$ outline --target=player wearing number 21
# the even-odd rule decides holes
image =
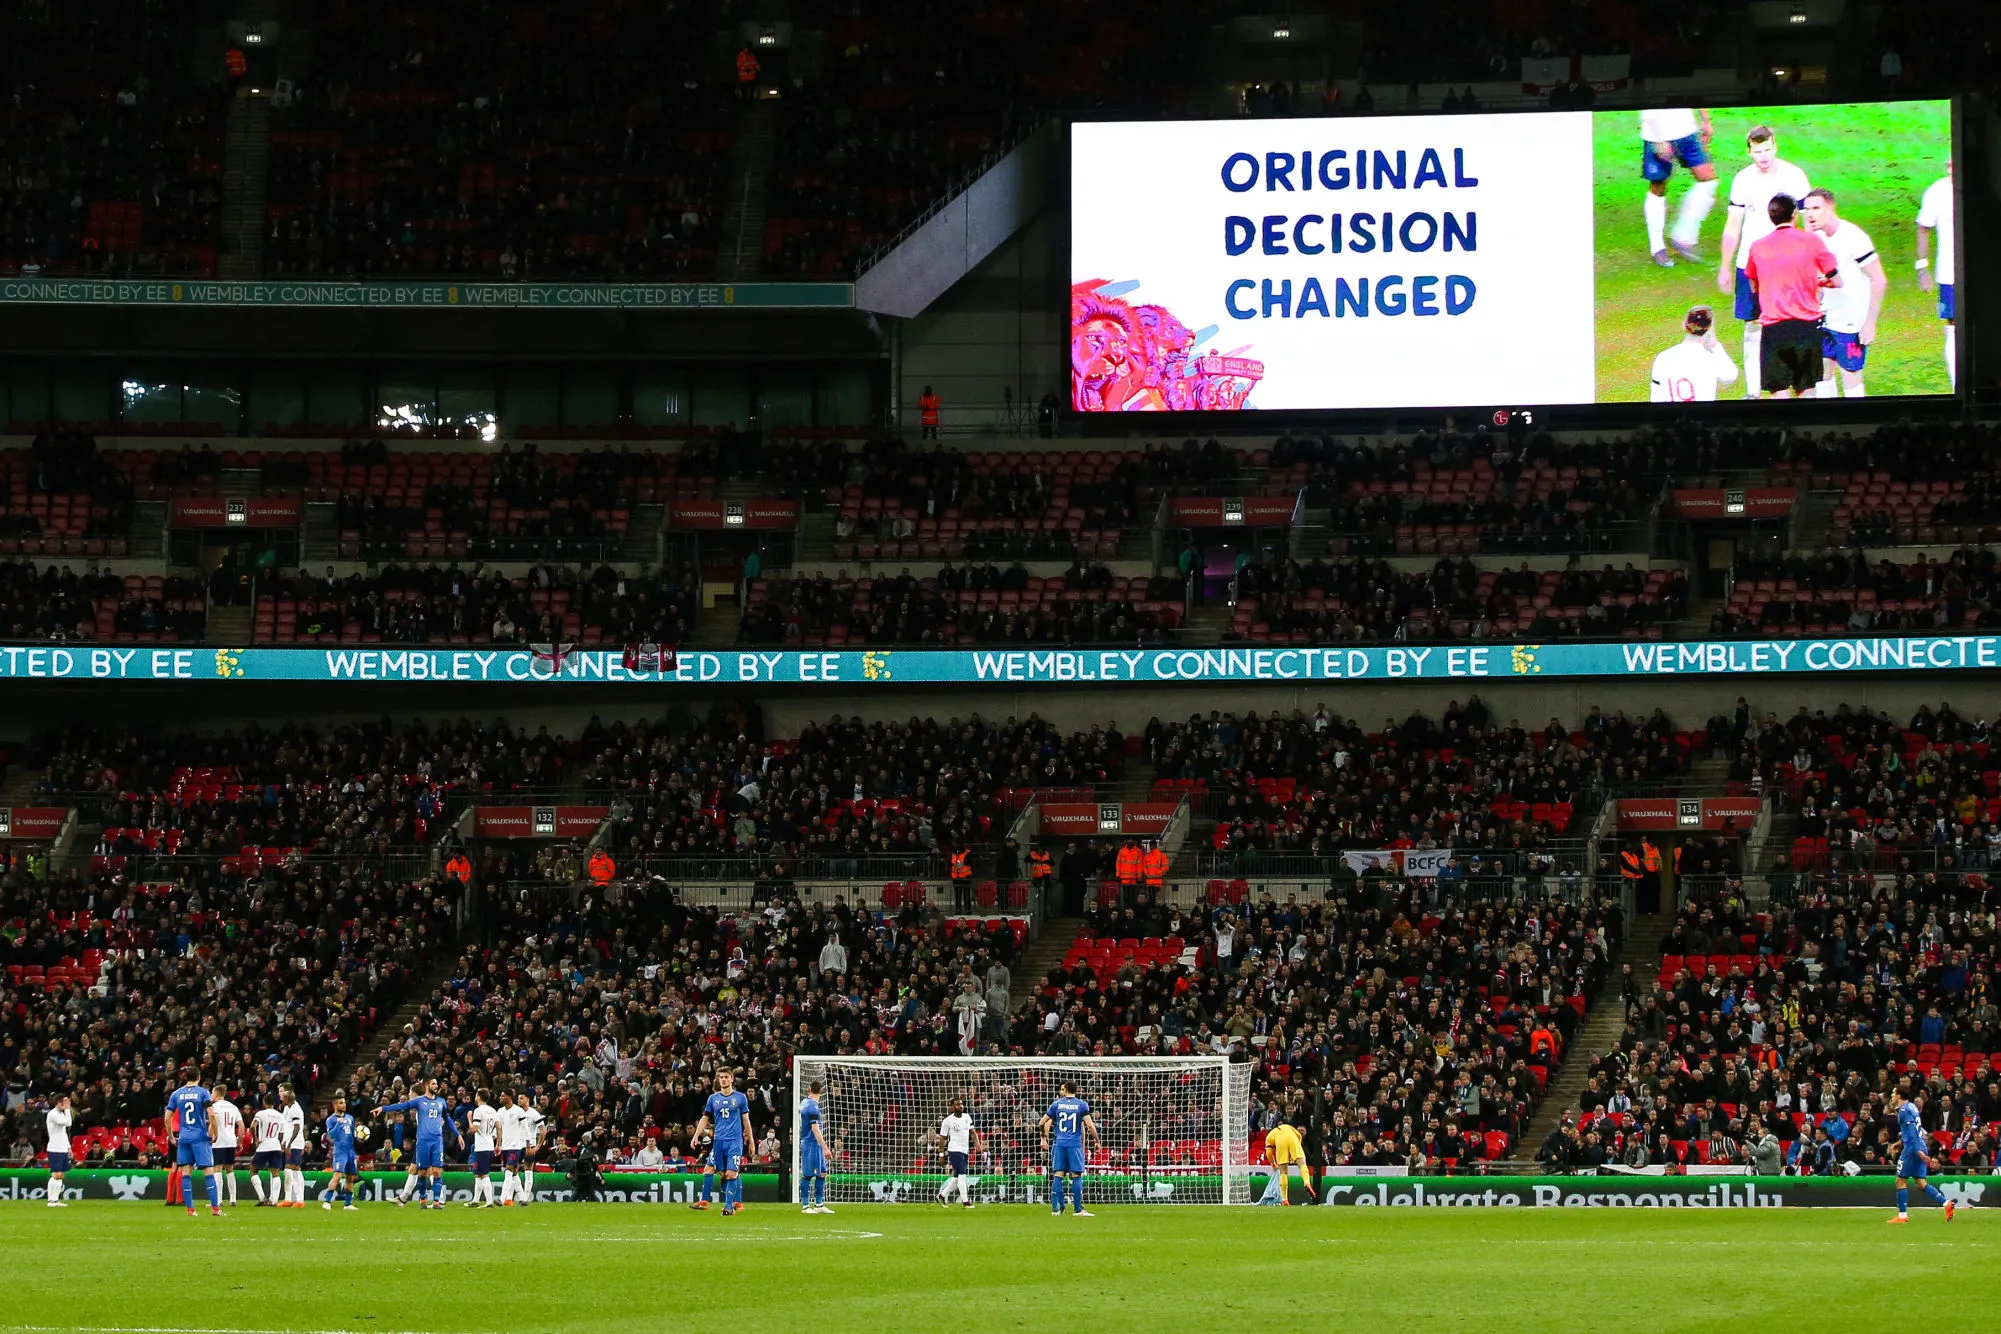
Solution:
[[[1042,1148],[1050,1162],[1052,1215],[1062,1215],[1064,1178],[1070,1179],[1075,1217],[1092,1217],[1084,1206],[1084,1178],[1087,1135],[1093,1150],[1099,1146],[1099,1133],[1088,1102],[1077,1096],[1074,1082],[1066,1081],[1060,1085],[1061,1096],[1051,1105],[1040,1121]]]

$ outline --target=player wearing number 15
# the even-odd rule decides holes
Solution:
[[[742,1207],[742,1187],[739,1172],[747,1144],[754,1142],[750,1119],[750,1103],[743,1093],[734,1089],[734,1072],[726,1068],[717,1072],[717,1088],[707,1101],[703,1115],[696,1127],[694,1138],[698,1143],[705,1132],[713,1132],[711,1160],[721,1183],[724,1216],[732,1215]]]
[[[1065,1080],[1060,1086],[1061,1096],[1051,1105],[1040,1121],[1042,1147],[1050,1162],[1052,1215],[1061,1216],[1063,1208],[1063,1183],[1067,1176],[1071,1185],[1074,1217],[1093,1216],[1085,1209],[1084,1186],[1086,1136],[1094,1150],[1099,1142],[1098,1130],[1088,1103],[1077,1095],[1074,1082]]]
[[[164,1120],[166,1132],[176,1139],[176,1165],[193,1170],[203,1181],[213,1217],[222,1217],[218,1184],[212,1173],[214,1134],[212,1094],[199,1083],[198,1071],[191,1066],[182,1070],[184,1084],[168,1096]],[[191,1191],[187,1196],[189,1217],[195,1217],[197,1213]]]

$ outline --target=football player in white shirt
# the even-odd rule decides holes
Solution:
[[[50,1207],[66,1207],[67,1202],[62,1198],[63,1180],[70,1166],[71,1143],[69,1131],[73,1122],[70,1097],[64,1094],[57,1098],[46,1114],[45,1125],[47,1136],[46,1152],[49,1175],[47,1186],[47,1202]]]
[[[969,1165],[971,1157],[977,1150],[981,1138],[970,1115],[966,1113],[964,1099],[955,1096],[950,1103],[948,1115],[942,1119],[933,1140],[943,1151],[948,1164],[948,1174],[938,1193],[940,1206],[949,1207],[951,1194],[956,1186],[962,1206],[971,1209]]]
[[[280,1084],[281,1146],[284,1156],[284,1189],[278,1207],[305,1208],[305,1184],[303,1172],[303,1159],[307,1141],[305,1108],[297,1101],[291,1084]]]
[[[1684,339],[1657,355],[1652,366],[1650,401],[1657,403],[1713,402],[1717,400],[1719,387],[1738,380],[1738,368],[1719,344],[1713,329],[1714,313],[1707,307],[1698,306],[1689,311],[1684,322]]]
[[[258,1207],[275,1207],[282,1201],[281,1181],[285,1155],[283,1149],[284,1117],[277,1107],[277,1096],[267,1092],[263,1098],[263,1106],[255,1113],[252,1124],[253,1146],[252,1186],[258,1197]],[[269,1177],[269,1193],[267,1197],[264,1175]]]
[[[236,1155],[243,1137],[244,1123],[240,1109],[230,1098],[232,1088],[220,1082],[214,1088],[215,1100],[212,1105],[212,1115],[217,1137],[212,1148],[215,1173],[219,1175],[218,1192],[232,1206],[238,1203],[238,1183],[235,1174]]]
[[[1808,229],[1818,234],[1837,259],[1840,284],[1823,292],[1823,376],[1814,396],[1837,399],[1845,388],[1848,398],[1866,397],[1863,372],[1869,346],[1873,344],[1888,285],[1887,276],[1871,239],[1856,223],[1840,220],[1833,192],[1822,187],[1809,191],[1804,212]]]
[[[520,1143],[519,1160],[518,1203],[525,1206],[534,1202],[535,1156],[540,1144],[544,1115],[532,1105],[529,1092],[521,1091],[516,1094],[515,1113]]]
[[[1751,246],[1776,229],[1767,212],[1771,198],[1784,193],[1799,205],[1812,187],[1804,170],[1779,158],[1775,133],[1762,124],[1747,132],[1747,147],[1753,162],[1738,172],[1732,183],[1717,280],[1719,292],[1735,297],[1734,315],[1745,324],[1743,337],[1745,398],[1762,397],[1760,358],[1763,337],[1757,296],[1745,272]]]
[[[472,1146],[470,1166],[473,1177],[473,1197],[466,1207],[489,1208],[494,1206],[492,1172],[497,1136],[501,1122],[500,1114],[488,1101],[486,1091],[474,1090],[475,1105],[467,1117]]]
[[[1949,158],[1946,175],[1925,189],[1917,219],[1916,264],[1921,290],[1930,291],[1937,285],[1939,318],[1945,323],[1944,355],[1950,386],[1956,390],[1956,294],[1955,205],[1952,164]],[[1935,235],[1937,243],[1936,261],[1932,256],[1931,241]]]
[[[1702,223],[1711,210],[1718,190],[1716,172],[1708,148],[1714,134],[1708,111],[1698,112],[1690,108],[1666,108],[1641,111],[1642,177],[1648,183],[1643,205],[1650,254],[1657,265],[1672,268],[1675,262],[1667,247],[1671,243],[1675,252],[1692,261],[1698,258],[1695,248]],[[1672,236],[1666,234],[1668,182],[1677,163],[1686,167],[1695,181],[1684,196]]]

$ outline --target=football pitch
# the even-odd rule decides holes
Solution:
[[[1842,220],[1861,225],[1877,248],[1889,283],[1876,342],[1870,349],[1865,378],[1870,396],[1950,393],[1935,294],[1920,290],[1915,269],[1915,220],[1923,190],[1946,173],[1951,150],[1950,105],[1939,101],[1876,104],[1808,105],[1711,110],[1715,136],[1710,146],[1720,188],[1715,206],[1702,226],[1698,263],[1680,259],[1672,270],[1656,267],[1648,252],[1642,208],[1641,147],[1637,112],[1600,112],[1593,117],[1596,278],[1597,398],[1603,402],[1648,400],[1651,359],[1680,338],[1687,309],[1704,303],[1716,310],[1718,336],[1734,361],[1742,362],[1742,325],[1732,314],[1733,298],[1718,291],[1716,277],[1731,180],[1749,161],[1744,135],[1756,124],[1770,125],[1776,133],[1780,157],[1803,168],[1812,184],[1834,190]],[[1694,177],[1678,164],[1667,187],[1670,228]],[[1742,381],[1724,391],[1725,399],[1741,397]]]
[[[834,1217],[804,1217],[788,1205],[753,1206],[737,1218],[660,1206],[541,1204],[527,1210],[429,1213],[374,1205],[356,1213],[238,1209],[222,1220],[118,1202],[82,1202],[60,1212],[29,1204],[0,1209],[0,1334],[66,1330],[140,1334],[618,1331],[686,1327],[733,1331],[1115,1331],[1269,1326],[1431,1330],[1731,1330],[1799,1323],[1817,1329],[1887,1329],[1896,1318],[1941,1318],[1955,1328],[1996,1329],[2001,1311],[1988,1297],[2001,1253],[2001,1219],[1974,1208],[1947,1225],[1937,1210],[1919,1209],[1907,1227],[1886,1227],[1889,1209],[1514,1210],[1106,1208],[1093,1218],[1055,1220],[1039,1206],[991,1206],[969,1211],[911,1204],[842,1207]]]

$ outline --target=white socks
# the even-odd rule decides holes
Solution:
[[[233,1170],[223,1174],[222,1185],[224,1189],[219,1190],[219,1198],[226,1194],[227,1200],[232,1205],[238,1203],[238,1178]]]
[[[399,1192],[399,1200],[408,1201],[415,1190],[418,1182],[418,1175],[413,1171],[406,1173],[406,1179]]]
[[[302,1169],[286,1168],[284,1172],[285,1186],[284,1193],[287,1203],[304,1204],[306,1188]]]
[[[1678,244],[1693,247],[1699,238],[1701,225],[1711,211],[1718,192],[1719,182],[1715,180],[1695,182],[1684,196],[1674,229],[1673,238]]]
[[[264,1202],[267,1198],[265,1193],[263,1175],[253,1172],[250,1177],[253,1189],[259,1202]]]
[[[61,1181],[52,1177],[47,1184],[46,1192],[48,1202],[53,1203],[60,1201],[62,1190]]]
[[[1759,398],[1763,391],[1761,369],[1762,324],[1753,319],[1745,324],[1743,339],[1744,358],[1743,375],[1747,398]]]
[[[1649,254],[1655,254],[1665,249],[1665,232],[1667,209],[1667,201],[1664,195],[1650,191],[1644,196],[1643,209],[1648,236]]]
[[[1944,334],[1944,358],[1951,387],[1956,390],[1956,324],[1947,324]]]
[[[966,1175],[957,1175],[946,1178],[937,1196],[942,1203],[950,1203],[955,1188],[961,1203],[970,1203],[970,1177]]]

